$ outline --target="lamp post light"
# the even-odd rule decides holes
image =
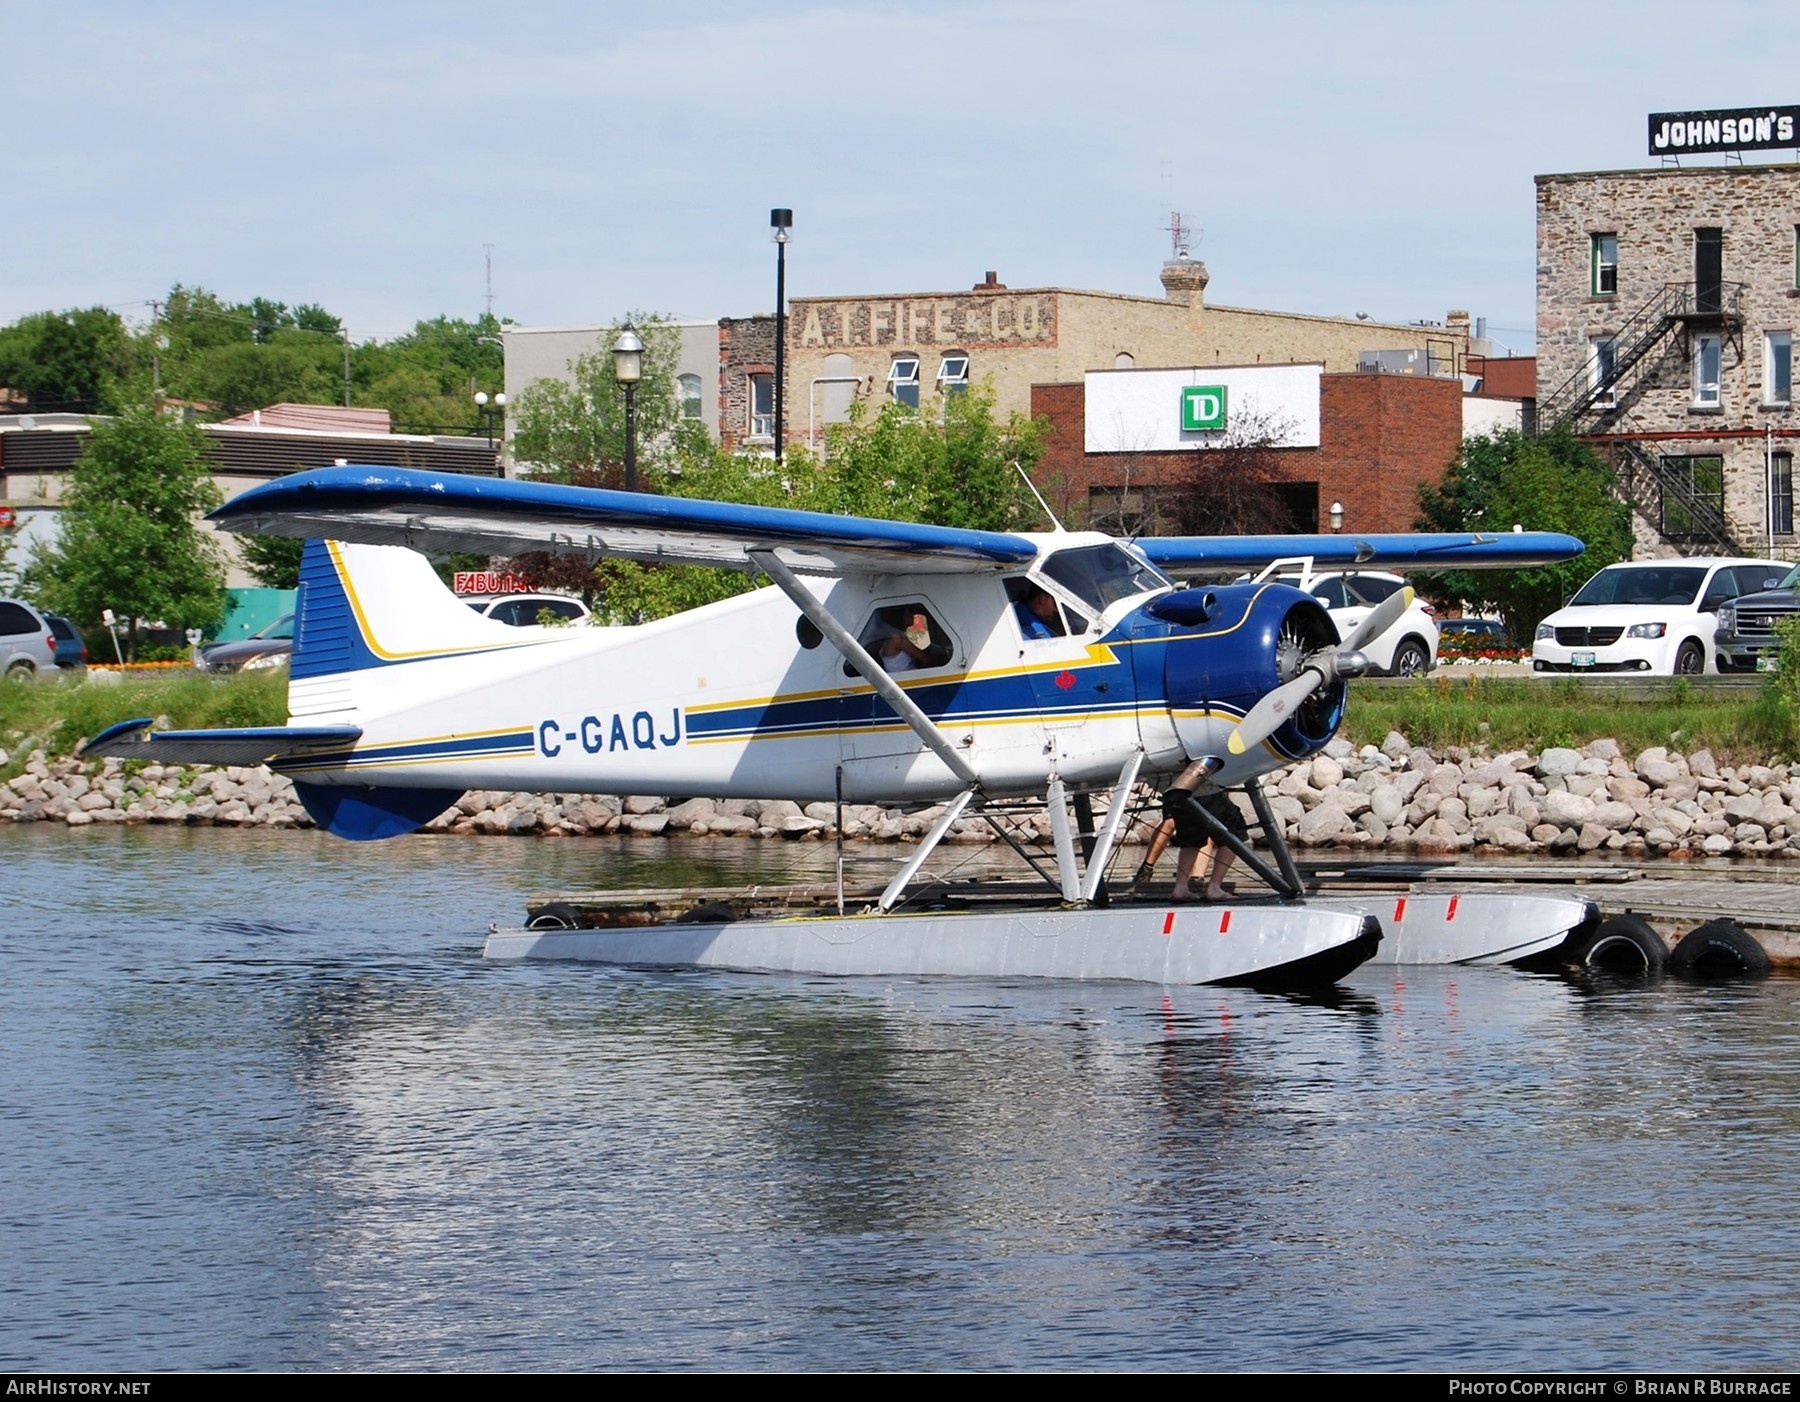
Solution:
[[[779,464],[783,458],[785,356],[785,247],[791,236],[793,218],[791,209],[777,208],[770,211],[770,222],[777,247],[777,299],[775,333],[774,402],[774,459]]]
[[[1341,501],[1334,501],[1329,508],[1329,517],[1330,529],[1334,534],[1340,533],[1343,527],[1345,511]]]
[[[635,394],[643,372],[643,342],[629,321],[622,330],[613,348],[615,380],[624,388],[626,410],[625,433],[625,491],[636,491],[636,445]]]
[[[508,397],[503,393],[497,393],[491,397],[484,391],[478,391],[474,396],[474,402],[485,429],[489,450],[493,449],[495,442],[495,422],[503,417]]]

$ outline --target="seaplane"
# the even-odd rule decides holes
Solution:
[[[568,912],[488,936],[488,955],[833,974],[1019,976],[1295,986],[1330,983],[1373,956],[1499,961],[1553,945],[1591,912],[1583,901],[1473,895],[1419,897],[1386,916],[1361,902],[1309,897],[1259,780],[1325,748],[1344,719],[1348,683],[1369,667],[1361,650],[1410,604],[1411,590],[1395,593],[1344,638],[1311,595],[1270,580],[1182,588],[1179,576],[1232,574],[1298,556],[1322,568],[1505,568],[1573,558],[1582,542],[1557,533],[1296,535],[1117,539],[1100,533],[984,531],[389,467],[344,466],[298,473],[248,490],[212,514],[222,528],[305,538],[286,726],[162,733],[140,718],[95,735],[86,754],[270,767],[288,776],[318,826],[353,841],[411,834],[474,789],[942,806],[933,824],[878,895],[857,909],[836,906],[769,913],[713,902],[591,921]],[[476,615],[439,582],[424,552],[540,553],[748,570],[766,586],[672,617],[631,626],[515,627]],[[1106,874],[1140,782],[1165,783],[1185,770],[1198,794],[1242,790],[1272,861],[1196,803],[1203,827],[1267,885],[1268,894],[1209,905],[1112,899]],[[1053,848],[1041,899],[981,903],[909,889],[954,823],[1027,799],[1046,806]]]

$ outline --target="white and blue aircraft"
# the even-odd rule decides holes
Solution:
[[[1112,539],[1102,534],[988,532],[384,467],[340,467],[296,474],[242,493],[212,516],[227,529],[305,537],[287,725],[278,728],[153,733],[149,720],[127,721],[93,738],[87,754],[269,765],[288,776],[318,825],[347,839],[378,839],[416,830],[472,789],[947,804],[935,827],[873,908],[886,913],[956,818],[995,800],[1031,796],[1048,800],[1065,906],[1103,903],[1103,875],[1134,785],[1204,760],[1216,787],[1244,786],[1273,835],[1278,873],[1222,828],[1218,834],[1285,896],[1299,896],[1299,880],[1263,804],[1258,777],[1323,749],[1343,720],[1347,681],[1367,668],[1357,646],[1386,629],[1411,600],[1398,592],[1344,640],[1311,596],[1275,582],[1178,588],[1172,573],[1244,571],[1280,558],[1310,557],[1319,568],[1507,568],[1574,557],[1582,543],[1550,533]],[[770,586],[673,617],[633,627],[517,628],[473,614],[444,587],[418,549],[513,555],[537,551],[740,569],[767,576]],[[1081,864],[1069,820],[1069,799],[1109,789],[1113,801]]]

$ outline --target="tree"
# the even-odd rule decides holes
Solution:
[[[88,444],[69,472],[56,544],[40,549],[26,570],[26,585],[47,608],[69,615],[85,628],[99,628],[105,608],[126,620],[133,657],[145,624],[210,629],[222,621],[225,605],[224,570],[216,552],[196,521],[221,500],[207,469],[205,438],[196,427],[146,408],[131,408],[109,422],[96,422]]]
[[[236,537],[238,554],[247,572],[263,587],[292,590],[298,588],[300,563],[305,541],[296,537],[248,534]]]
[[[1044,454],[1047,425],[1015,412],[1003,424],[995,420],[995,395],[990,382],[944,399],[941,422],[902,404],[889,402],[871,419],[862,403],[852,404],[850,421],[828,430],[826,464],[816,490],[820,510],[974,529],[1015,530],[1039,520],[1042,512],[1025,481]]]
[[[24,395],[33,412],[107,412],[120,402],[120,386],[132,370],[134,358],[130,337],[117,314],[103,307],[81,310],[32,314],[0,331],[0,384]]]
[[[1293,425],[1284,418],[1255,411],[1236,415],[1219,446],[1198,449],[1177,480],[1161,492],[1158,515],[1168,518],[1176,533],[1194,535],[1242,535],[1296,528],[1281,490],[1290,473],[1287,447]]]
[[[1437,578],[1442,592],[1478,609],[1500,613],[1515,639],[1529,641],[1537,624],[1598,569],[1630,556],[1632,542],[1628,507],[1618,494],[1613,470],[1586,445],[1565,433],[1535,439],[1509,429],[1493,436],[1470,436],[1438,487],[1421,487],[1418,530],[1503,533],[1516,528],[1564,532],[1585,541],[1586,553],[1571,561],[1525,569],[1447,572]]]

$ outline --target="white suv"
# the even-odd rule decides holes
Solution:
[[[1719,608],[1741,594],[1758,592],[1781,580],[1790,566],[1765,558],[1675,558],[1614,564],[1589,579],[1564,607],[1538,624],[1532,649],[1534,674],[1636,672],[1669,675],[1698,675],[1718,672],[1713,647]]]
[[[1277,560],[1257,578],[1270,579],[1310,592],[1326,609],[1341,639],[1345,638],[1382,602],[1408,584],[1402,576],[1383,572],[1313,572],[1306,561],[1299,572],[1293,572],[1294,560]],[[1390,676],[1420,676],[1435,667],[1440,636],[1431,606],[1417,597],[1394,624],[1362,648],[1374,671]]]

